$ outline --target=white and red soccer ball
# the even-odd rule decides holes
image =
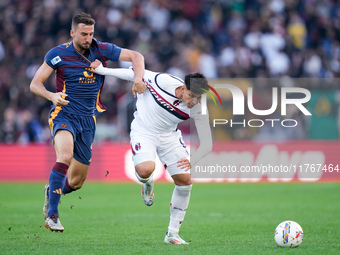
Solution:
[[[299,246],[302,243],[303,239],[303,230],[299,224],[293,221],[289,220],[282,222],[276,227],[274,235],[275,240],[278,245],[278,246],[285,247],[289,247],[291,248]]]

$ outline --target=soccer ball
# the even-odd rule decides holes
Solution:
[[[293,221],[289,220],[282,222],[276,227],[274,235],[274,238],[279,247],[289,247],[291,248],[299,246],[302,243],[303,239],[303,230],[299,224]]]

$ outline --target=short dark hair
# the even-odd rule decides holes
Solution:
[[[75,30],[77,28],[78,24],[82,23],[86,25],[90,26],[95,24],[95,20],[90,16],[92,15],[82,12],[80,13],[79,13],[74,16],[73,15],[72,24],[72,29]]]
[[[209,90],[208,86],[205,86],[208,84],[207,80],[203,74],[199,73],[193,73],[185,76],[185,87],[193,93],[199,95],[203,94],[205,91],[202,89]]]

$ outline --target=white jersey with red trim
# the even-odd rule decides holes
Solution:
[[[136,105],[137,109],[134,115],[136,123],[132,123],[133,126],[142,124],[146,130],[151,131],[154,133],[161,133],[170,132],[176,130],[178,123],[190,118],[190,114],[196,107],[190,109],[181,101],[175,96],[175,89],[183,85],[184,81],[177,77],[164,73],[158,73],[146,70],[143,79],[148,88],[144,93],[137,95],[137,101]]]

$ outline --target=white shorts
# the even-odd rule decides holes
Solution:
[[[130,135],[130,140],[132,152],[132,158],[135,166],[143,162],[156,160],[156,156],[157,154],[160,160],[171,176],[177,174],[189,174],[191,170],[186,171],[177,167],[177,161],[182,158],[190,156],[187,150],[180,131],[181,130],[174,131],[169,133],[161,134],[156,134],[145,131],[143,128],[139,128],[138,131],[132,128]]]

